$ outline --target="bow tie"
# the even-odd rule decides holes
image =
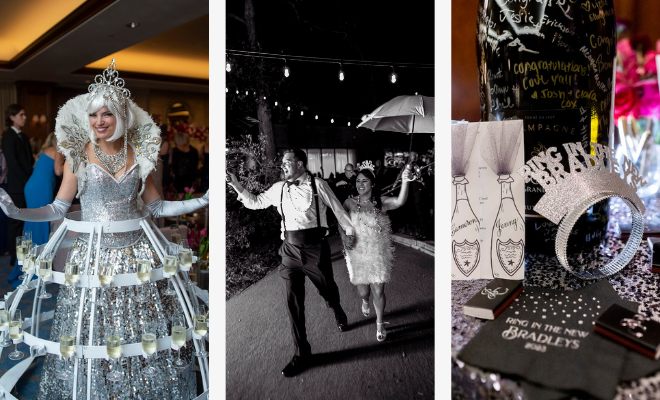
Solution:
[[[287,187],[290,187],[292,185],[299,186],[301,181],[297,180],[292,182],[290,181],[286,181]]]

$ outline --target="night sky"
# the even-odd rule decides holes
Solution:
[[[434,64],[434,3],[428,0],[398,3],[395,7],[391,2],[373,1],[303,1],[253,0],[258,41],[262,52],[324,58],[430,64]],[[394,68],[398,78],[395,84],[390,83],[391,67],[344,65],[345,81],[338,80],[339,64],[331,64],[288,61],[287,65],[291,68],[291,75],[276,96],[280,105],[293,104],[296,118],[309,118],[312,124],[313,114],[319,113],[322,119],[335,115],[338,120],[349,117],[359,121],[362,115],[369,113],[381,104],[399,95],[412,95],[416,92],[422,95],[434,97],[434,71],[430,68]],[[230,16],[234,14],[243,19],[244,0],[228,0],[226,4],[227,22],[227,49],[245,50],[241,42],[248,40],[245,26]],[[241,68],[242,57],[230,57],[235,68]],[[274,68],[284,68],[283,60],[269,60]],[[308,110],[306,117],[299,117],[301,107]],[[234,89],[228,76],[228,86],[233,96]]]

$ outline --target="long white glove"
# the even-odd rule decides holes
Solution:
[[[206,206],[209,204],[209,190],[203,197],[199,198],[181,201],[163,201],[161,197],[146,205],[146,206],[155,218],[176,216],[192,212]]]
[[[57,220],[63,218],[71,205],[71,203],[56,197],[52,204],[50,204],[40,208],[31,209],[25,208],[19,209],[15,205],[6,191],[0,188],[0,207],[9,218],[25,221],[36,222],[43,222]]]

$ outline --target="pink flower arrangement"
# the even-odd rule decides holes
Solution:
[[[614,114],[615,121],[620,117],[653,117],[660,118],[660,90],[658,86],[656,56],[659,52],[658,49],[653,50],[647,49],[650,47],[648,37],[644,36],[638,36],[630,39],[626,38],[621,40],[617,44],[617,58],[619,63],[616,74]],[[660,41],[656,46],[660,46]]]
[[[169,127],[163,139],[169,140],[173,140],[174,134],[180,132],[189,134],[191,138],[195,138],[201,141],[205,141],[208,136],[209,132],[209,128],[207,127],[198,128],[192,123],[188,124],[180,120],[181,121],[177,121]]]

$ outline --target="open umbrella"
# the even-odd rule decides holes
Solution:
[[[412,150],[412,134],[417,133],[434,133],[434,98],[419,95],[409,96],[404,95],[396,97],[380,106],[366,117],[357,127],[367,128],[372,130],[391,131],[411,134],[410,150]]]

